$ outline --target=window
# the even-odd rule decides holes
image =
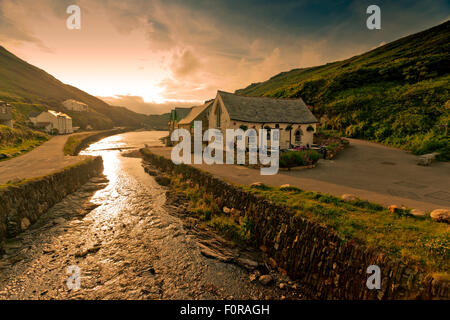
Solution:
[[[263,128],[267,130],[267,140],[270,140],[271,136],[271,128],[268,126],[266,126]]]
[[[302,133],[301,129],[298,129],[295,133],[295,143],[297,144],[301,144],[301,139]]]

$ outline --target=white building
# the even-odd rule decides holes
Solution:
[[[259,129],[279,129],[280,135],[280,149],[287,149],[291,147],[304,146],[309,146],[313,144],[313,137],[318,121],[301,98],[295,99],[280,99],[264,97],[250,97],[237,95],[221,91],[218,92],[209,113],[209,127],[220,129],[225,138],[226,129],[236,129],[241,128],[244,130],[254,128],[258,134]]]
[[[55,132],[55,129],[58,134],[67,134],[73,132],[72,123],[72,118],[66,114],[52,110],[50,110],[39,113],[30,114],[30,119],[32,123],[33,123],[35,127],[41,128],[50,133]]]
[[[71,99],[67,100],[62,103],[65,108],[71,111],[86,112],[88,111],[88,105],[82,102]]]

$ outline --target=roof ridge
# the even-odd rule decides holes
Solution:
[[[242,121],[257,122],[304,123],[318,123],[317,119],[313,114],[301,97],[293,99],[292,98],[284,99],[269,97],[255,97],[243,96],[222,91],[218,91],[218,94],[227,108],[230,119]]]
[[[218,93],[222,93],[232,95],[237,97],[252,98],[261,98],[274,100],[278,100],[293,101],[300,100],[304,102],[304,101],[301,97],[295,98],[281,98],[262,96],[252,96],[240,95],[235,93],[231,93],[219,90],[218,89]]]

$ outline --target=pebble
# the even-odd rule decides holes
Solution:
[[[263,275],[259,277],[259,280],[261,284],[265,285],[269,285],[273,280],[272,276],[270,275]]]

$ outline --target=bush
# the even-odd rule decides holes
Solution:
[[[303,151],[289,151],[281,154],[279,163],[281,168],[289,168],[299,166],[305,166],[315,164],[320,158],[320,154],[314,150],[307,150]]]

